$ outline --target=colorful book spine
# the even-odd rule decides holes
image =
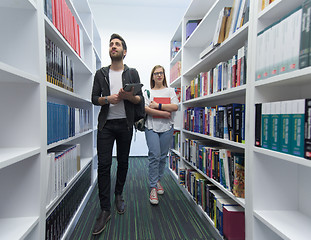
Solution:
[[[270,146],[272,150],[276,151],[280,151],[280,146],[281,128],[281,122],[280,124],[281,118],[281,102],[272,102],[271,105],[271,144]]]
[[[293,104],[292,111],[293,111],[291,116],[292,118],[293,125],[292,130],[292,143],[291,154],[296,156],[303,157],[304,155],[304,132],[305,112],[305,99],[301,99],[297,100],[293,100],[292,103]]]
[[[305,147],[304,156],[305,158],[311,160],[311,99],[306,99],[305,106],[305,138],[304,149]]]
[[[262,147],[268,149],[270,149],[270,145],[271,131],[271,118],[270,120],[271,112],[271,103],[262,103],[262,125],[261,123],[262,129],[261,137],[262,139]]]
[[[310,41],[310,32],[311,28],[310,27],[311,7],[311,0],[306,0],[303,2],[302,9],[301,28],[300,50],[299,57],[299,68],[304,68],[309,66],[309,61]]]
[[[292,124],[290,115],[292,111],[291,109],[292,107],[291,101],[282,101],[281,104],[281,141],[280,145],[281,149],[280,151],[284,153],[290,154],[290,132],[292,128]]]

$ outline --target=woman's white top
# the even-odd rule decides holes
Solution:
[[[156,132],[165,132],[171,129],[171,128],[174,123],[175,112],[171,112],[171,117],[170,119],[160,118],[155,118],[152,116],[147,115],[147,119],[145,123],[145,127],[149,129],[151,129]],[[148,91],[144,91],[145,105],[145,106],[149,106],[150,102],[154,100],[155,97],[169,97],[170,99],[170,103],[173,104],[178,104],[179,102],[174,89],[172,88],[163,88],[165,89],[155,90],[149,90],[150,92],[150,98],[148,97],[147,92]]]

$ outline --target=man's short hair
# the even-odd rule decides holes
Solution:
[[[109,43],[110,42],[114,39],[119,39],[122,43],[123,49],[126,50],[127,50],[127,47],[125,42],[123,38],[118,34],[115,33],[111,35],[110,39]]]

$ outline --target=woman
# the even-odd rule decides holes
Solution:
[[[168,88],[164,68],[157,64],[152,70],[150,80],[151,91],[144,91],[145,103],[145,110],[147,115],[147,119],[145,125],[145,133],[147,144],[149,150],[148,154],[149,166],[150,200],[151,204],[158,204],[158,194],[164,194],[164,190],[160,182],[164,172],[168,153],[171,143],[174,130],[173,125],[173,112],[178,111],[178,99],[173,88]]]

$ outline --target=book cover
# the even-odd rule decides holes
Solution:
[[[223,232],[225,239],[230,240],[244,240],[245,238],[245,219],[244,208],[240,206],[224,206],[223,209]]]
[[[154,101],[158,103],[165,104],[169,104],[171,103],[171,99],[168,97],[154,97],[153,100]],[[153,118],[162,118],[164,117],[158,116],[153,116]]]
[[[281,140],[280,145],[281,149],[280,150],[281,152],[289,154],[290,152],[290,132],[292,128],[292,124],[290,115],[292,111],[291,108],[292,104],[290,103],[293,101],[282,101],[281,104]]]
[[[234,132],[234,141],[237,142],[242,142],[242,118],[243,104],[239,104],[239,105],[234,106],[234,120],[233,124]]]
[[[235,141],[236,137],[236,121],[235,117],[236,117],[235,111],[237,108],[241,108],[241,104],[233,103],[232,104],[228,104],[226,107],[227,117],[228,135],[228,139],[232,141]]]
[[[309,61],[310,41],[310,28],[311,0],[307,0],[303,1],[302,9],[301,26],[301,35],[300,42],[299,61],[299,67],[300,69],[309,66]]]
[[[296,156],[303,157],[304,155],[304,131],[305,111],[305,99],[299,99],[297,100],[293,100],[292,103],[292,111],[293,111],[291,116],[292,118],[292,139],[291,143],[292,145],[291,150],[291,154],[295,155]]]
[[[245,181],[244,162],[244,154],[242,153],[235,153],[234,156],[234,174],[233,193],[234,195],[239,198],[245,198]]]
[[[271,105],[271,124],[272,122],[271,131],[271,149],[275,151],[280,151],[281,132],[281,125],[280,120],[281,122],[281,102],[272,102]]]
[[[256,105],[255,103],[255,146],[260,147],[261,147],[261,119],[262,109],[262,105],[261,103],[257,103]]]
[[[271,103],[262,103],[262,124],[261,122],[262,130],[261,134],[262,142],[262,147],[268,149],[270,149],[271,127]]]
[[[305,117],[304,121],[305,125],[304,144],[304,157],[311,160],[311,99],[306,99],[305,106]]]
[[[217,209],[216,220],[216,227],[219,231],[220,235],[223,236],[223,210],[224,206],[238,206],[238,205],[234,200],[229,198],[228,199],[219,198],[216,202]]]

